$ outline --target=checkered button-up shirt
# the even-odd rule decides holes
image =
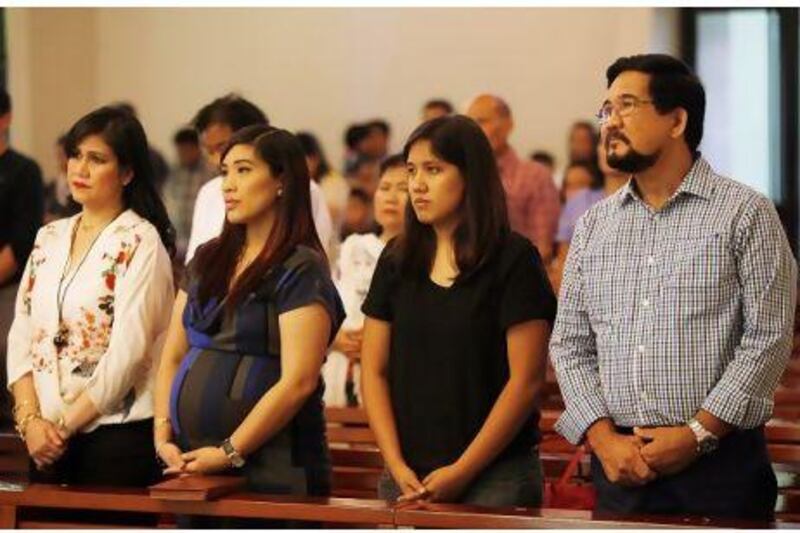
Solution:
[[[772,202],[747,187],[715,173],[704,159],[699,158],[669,201],[657,212],[639,198],[631,183],[587,212],[578,223],[564,271],[558,314],[549,348],[567,408],[555,428],[575,444],[596,420],[607,417],[620,426],[658,426],[686,424],[701,408],[736,427],[749,428],[764,424],[772,415],[773,395],[791,350],[793,312],[796,298],[797,267]]]

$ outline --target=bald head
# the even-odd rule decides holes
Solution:
[[[481,94],[473,99],[467,110],[467,115],[478,123],[486,135],[496,155],[501,153],[508,147],[508,139],[513,129],[513,120],[511,110],[507,103],[502,98],[489,94]]]

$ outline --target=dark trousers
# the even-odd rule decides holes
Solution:
[[[475,478],[459,498],[457,503],[477,505],[488,507],[499,507],[514,506],[537,507],[542,503],[543,475],[538,451],[532,450],[528,453],[511,455],[498,460],[491,464]],[[383,472],[378,483],[378,497],[393,504],[403,494],[387,469]],[[418,472],[418,479],[424,479],[424,472]]]
[[[153,445],[153,419],[122,424],[104,425],[89,433],[78,433],[69,440],[67,449],[57,462],[40,472],[31,462],[30,477],[31,483],[63,484],[77,486],[147,487],[157,482],[161,476]],[[102,511],[80,512],[71,511],[57,512],[49,510],[45,515],[51,519],[57,514],[59,520],[133,524],[143,526],[156,525],[157,517],[152,515]]]
[[[683,471],[671,476],[660,477],[642,487],[627,487],[609,482],[597,457],[592,455],[592,475],[597,494],[596,510],[624,514],[685,515],[765,521],[773,519],[777,493],[777,481],[768,456],[763,427],[751,430],[735,431],[722,439],[717,450],[699,458]]]

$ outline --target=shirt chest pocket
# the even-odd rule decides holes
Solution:
[[[687,289],[702,291],[716,292],[734,286],[737,280],[735,259],[729,241],[729,234],[722,232],[718,232],[687,239],[675,243],[667,257],[669,257],[668,267],[665,272],[664,286],[668,288]]]
[[[584,255],[581,268],[583,287],[584,306],[593,330],[599,342],[606,342],[611,340],[615,337],[622,311],[625,307],[626,297],[626,289],[633,281],[628,264],[628,258],[624,258],[610,250]]]

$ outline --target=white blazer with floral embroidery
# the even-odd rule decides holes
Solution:
[[[170,259],[154,226],[131,210],[127,210],[102,231],[78,270],[73,267],[63,281],[61,291],[74,275],[63,299],[62,318],[68,332],[66,345],[60,352],[56,350],[53,340],[58,331],[57,289],[68,258],[72,233],[80,215],[56,221],[40,229],[22,279],[17,297],[14,320],[8,338],[7,365],[9,386],[28,373],[32,373],[43,417],[55,421],[84,390],[102,415],[82,430],[88,432],[103,424],[124,423],[152,417],[152,393],[157,362],[169,322],[174,296],[172,273]]]

